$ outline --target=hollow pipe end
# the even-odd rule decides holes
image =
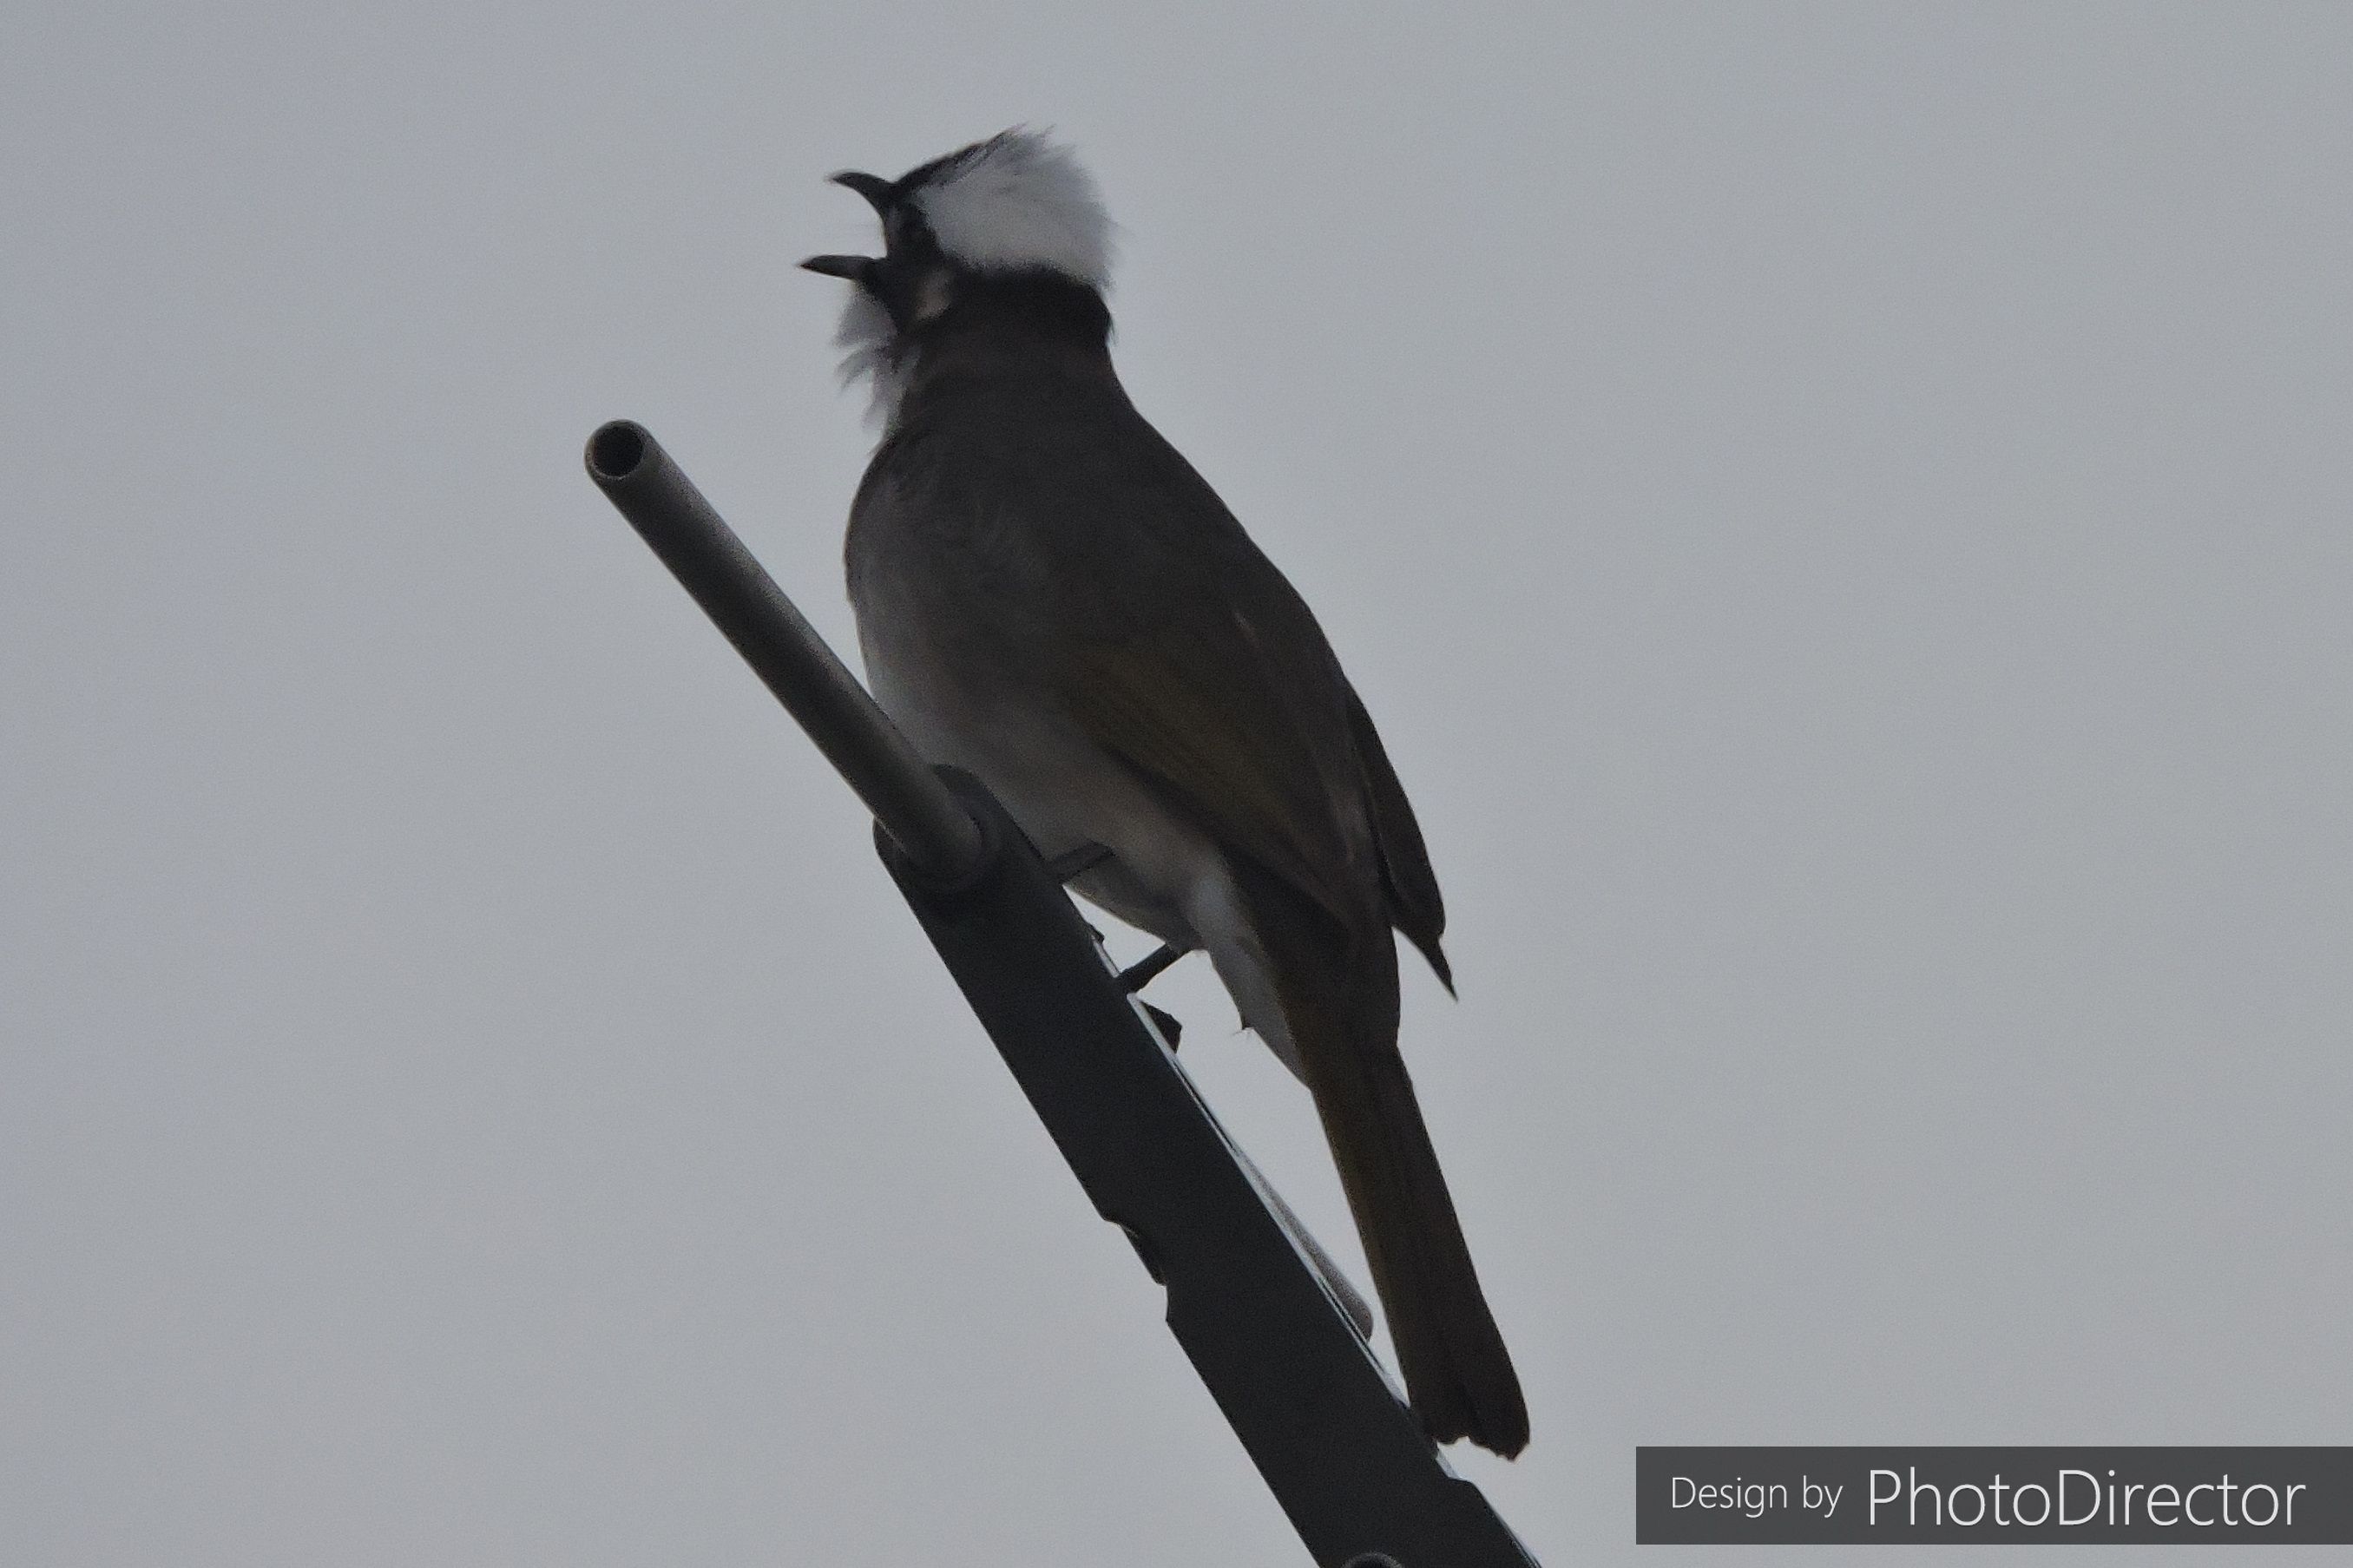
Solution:
[[[625,481],[637,474],[658,447],[649,433],[634,420],[613,420],[599,426],[589,437],[584,456],[586,468],[591,479],[602,486]]]

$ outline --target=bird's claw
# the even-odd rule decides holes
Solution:
[[[1180,1021],[1164,1010],[1147,1003],[1138,1003],[1159,1029],[1168,1047],[1174,1051],[1179,1045],[1182,1026]]]

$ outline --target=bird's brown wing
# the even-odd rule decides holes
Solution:
[[[1359,929],[1378,908],[1378,865],[1354,742],[1334,693],[1280,683],[1248,635],[1229,623],[1221,637],[1187,609],[1114,640],[1085,640],[1069,650],[1058,687],[1068,710],[1090,736],[1134,769],[1228,852],[1246,857],[1308,897],[1345,928]]]
[[[1149,426],[1132,416],[1076,434],[1039,465],[1054,467],[1063,482],[1033,488],[1031,518],[1063,570],[1028,587],[1060,601],[1054,621],[1067,632],[1039,672],[1077,721],[1230,852],[1245,855],[1313,900],[1348,929],[1364,931],[1376,917],[1404,932],[1451,987],[1441,946],[1444,908],[1415,816],[1374,726],[1305,603],[1250,539],[1204,479]],[[1101,510],[1114,508],[1124,526],[1105,529]]]
[[[1347,695],[1351,731],[1365,777],[1391,922],[1417,947],[1451,994],[1454,983],[1440,942],[1446,921],[1442,899],[1413,810],[1360,698],[1351,689]]]

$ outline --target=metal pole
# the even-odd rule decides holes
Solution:
[[[983,855],[983,837],[972,818],[652,436],[634,421],[613,421],[595,431],[585,452],[589,475],[803,728],[913,865],[931,879],[951,883],[974,872]]]

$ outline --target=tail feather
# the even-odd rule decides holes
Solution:
[[[1433,1440],[1465,1438],[1509,1458],[1525,1447],[1529,1430],[1525,1401],[1506,1348],[1484,1298],[1398,1045],[1399,1008],[1397,951],[1387,923],[1354,933],[1275,878],[1253,868],[1240,868],[1238,879],[1272,976],[1287,1028],[1326,1134],[1366,1251],[1413,1408]]]

